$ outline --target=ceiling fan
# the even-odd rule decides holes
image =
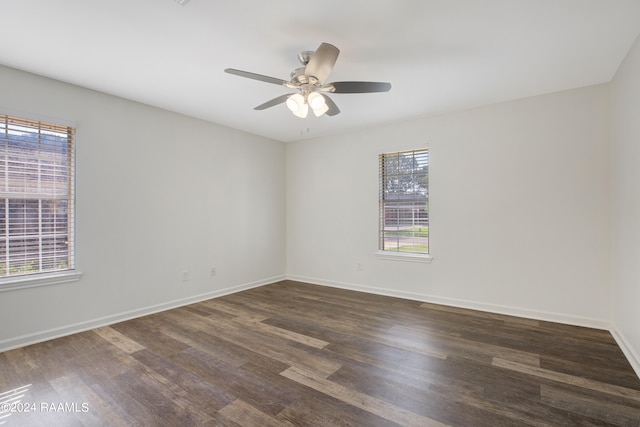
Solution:
[[[317,117],[326,113],[329,116],[333,116],[341,112],[337,106],[325,93],[363,93],[388,92],[391,88],[391,84],[386,82],[349,81],[325,83],[330,74],[339,55],[339,49],[329,43],[322,43],[316,51],[303,51],[298,54],[298,59],[303,66],[298,68],[291,72],[289,81],[235,69],[227,68],[225,72],[235,75],[265,82],[284,86],[298,91],[293,94],[284,94],[255,107],[254,110],[263,110],[284,103],[297,116],[301,118],[307,118],[309,106]]]

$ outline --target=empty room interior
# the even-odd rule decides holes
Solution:
[[[353,1],[349,2],[154,0],[101,2],[24,0],[0,4],[0,413],[0,425],[229,425],[423,426],[574,425],[640,426],[640,0]]]

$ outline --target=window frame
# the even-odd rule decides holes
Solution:
[[[428,171],[430,153],[428,147],[382,153],[378,154],[379,174],[379,189],[378,228],[378,250],[376,253],[376,258],[387,260],[430,263],[433,258],[430,253],[431,249],[429,237],[429,208],[428,204],[429,198],[429,180]],[[414,160],[416,156],[426,158],[427,165],[426,172],[426,196],[417,196],[413,198],[409,197],[404,200],[407,205],[425,203],[424,213],[418,212],[418,226],[426,221],[422,217],[426,216],[427,238],[427,252],[410,252],[401,251],[399,245],[397,250],[393,250],[385,249],[385,237],[387,221],[385,208],[388,207],[388,202],[398,204],[398,200],[402,198],[384,198],[388,194],[387,185],[387,174],[385,170],[386,165],[385,160],[393,156],[397,156],[400,162],[400,156],[411,154]],[[398,228],[401,222],[400,213],[398,213]],[[414,214],[412,211],[412,224],[415,224]],[[418,170],[415,168],[409,170],[410,174]],[[399,228],[395,232],[400,232]]]
[[[0,137],[4,185],[0,189],[0,199],[3,203],[3,235],[7,240],[3,257],[0,261],[7,268],[6,259],[10,259],[11,253],[8,247],[10,239],[35,239],[39,242],[38,248],[25,251],[25,258],[35,255],[38,259],[38,271],[9,274],[0,277],[0,292],[31,287],[72,282],[79,280],[82,275],[76,268],[76,217],[75,212],[76,190],[75,180],[76,166],[76,125],[65,120],[46,118],[36,118],[20,113],[3,112],[0,116]],[[37,216],[38,227],[35,233],[27,233],[26,228],[28,219],[24,219],[22,236],[11,235],[11,207],[20,205],[19,200],[24,200],[25,207],[32,201],[36,201],[38,206],[37,211],[29,212]],[[24,156],[24,165],[18,160],[13,161],[14,167],[23,168],[24,180],[31,179],[28,164],[38,158],[37,180],[38,184],[37,191],[29,187],[29,183],[24,181],[24,188],[12,188],[9,154],[16,156]],[[46,240],[54,239],[49,243],[57,246],[55,240],[61,237],[62,232],[65,236],[66,249],[61,256],[55,254],[57,248],[53,249],[53,255],[47,254]],[[62,218],[55,210],[47,212],[46,206],[57,206],[56,200],[60,200],[64,213]],[[18,148],[10,146],[9,134],[11,130],[22,133],[17,137],[24,140],[14,139]],[[52,267],[44,267],[45,261],[51,265],[64,262],[66,268]],[[47,222],[42,219],[46,214],[53,215],[53,220]],[[53,187],[40,187],[41,183],[45,184],[53,180]],[[58,224],[64,225],[64,231],[57,231]],[[58,183],[62,183],[62,193],[59,192]],[[32,153],[33,159],[29,158],[25,153]],[[60,158],[64,160],[62,164],[56,163]]]

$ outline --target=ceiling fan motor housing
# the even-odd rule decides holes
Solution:
[[[298,86],[311,85],[315,85],[318,83],[318,79],[313,76],[309,76],[305,74],[306,68],[304,67],[299,67],[292,71],[290,75],[291,82],[295,83]]]

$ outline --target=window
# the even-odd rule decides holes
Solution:
[[[4,115],[0,115],[0,278],[30,275],[39,273],[74,270],[74,128],[70,127]]]
[[[379,158],[380,176],[379,207],[379,250],[384,251],[407,254],[414,254],[429,255],[428,169],[429,165],[428,149],[421,149],[407,151],[381,154]]]

